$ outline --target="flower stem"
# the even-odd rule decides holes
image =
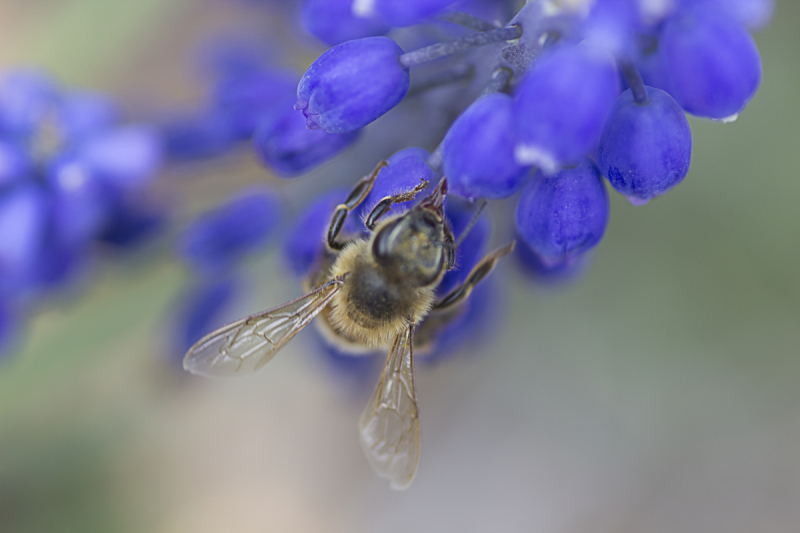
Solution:
[[[481,33],[473,34],[454,40],[436,44],[403,54],[399,59],[401,64],[407,68],[436,59],[474,48],[494,43],[518,39],[523,34],[520,26],[513,25]]]
[[[625,77],[627,82],[631,89],[635,102],[640,105],[645,105],[650,101],[641,75],[638,70],[632,62],[628,60],[620,60],[619,65],[620,69]]]
[[[482,91],[479,97],[481,97],[491,93],[502,91],[506,87],[512,76],[512,70],[505,67],[500,67],[495,70],[492,75],[490,81]]]
[[[440,19],[449,22],[463,26],[481,32],[489,31],[499,28],[494,24],[465,12],[457,11],[449,11],[441,15]]]

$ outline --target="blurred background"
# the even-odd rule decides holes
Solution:
[[[650,532],[791,532],[800,530],[800,59],[800,3],[778,0],[772,25],[756,36],[764,64],[763,86],[737,122],[728,125],[690,118],[695,143],[691,173],[676,190],[642,208],[613,193],[611,223],[584,276],[568,284],[536,286],[508,261],[493,274],[499,301],[495,332],[478,347],[416,370],[424,448],[418,475],[408,492],[396,493],[372,474],[357,443],[356,421],[375,383],[376,364],[348,373],[322,355],[313,335],[305,331],[263,371],[246,379],[214,381],[183,374],[171,338],[174,311],[192,278],[173,253],[174,230],[130,257],[105,259],[85,283],[40,307],[20,331],[16,351],[0,362],[0,532],[259,532],[530,531],[551,533]],[[198,76],[199,50],[211,35],[268,36],[266,48],[280,57],[284,40],[297,31],[273,17],[279,3],[209,0],[4,0],[0,5],[0,69],[28,65],[45,69],[67,86],[103,90],[137,111],[200,103],[206,88]],[[363,141],[343,159],[293,181],[274,177],[245,149],[222,162],[173,168],[158,186],[165,198],[182,197],[175,210],[176,227],[245,184],[265,183],[283,197],[289,213],[297,212],[315,192],[350,183],[399,146]],[[247,295],[230,310],[232,317],[272,306],[298,295],[301,287],[289,275],[275,238],[271,246],[244,264]],[[304,69],[325,47],[309,40],[288,66]],[[493,206],[496,244],[507,240],[502,202]]]

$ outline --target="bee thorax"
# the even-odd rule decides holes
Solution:
[[[434,300],[433,289],[412,287],[395,278],[389,277],[372,259],[370,254],[360,253],[365,242],[351,245],[341,253],[334,265],[332,274],[337,275],[339,270],[349,272],[341,291],[332,302],[329,317],[332,327],[347,337],[369,346],[385,346],[410,323],[419,323],[428,313]]]

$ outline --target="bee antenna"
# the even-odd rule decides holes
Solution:
[[[473,228],[486,206],[488,202],[484,199],[480,204],[477,210],[473,216],[469,223],[459,236],[456,242],[453,247],[454,250],[459,248],[459,247],[463,242],[466,237]]]

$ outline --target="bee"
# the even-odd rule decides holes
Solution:
[[[358,182],[345,201],[335,209],[318,266],[306,283],[307,293],[278,307],[235,321],[205,336],[189,349],[184,359],[184,368],[193,373],[208,376],[230,376],[254,372],[266,364],[300,331],[319,315],[324,336],[350,352],[362,352],[382,348],[388,350],[388,356],[376,388],[359,421],[360,442],[370,465],[379,476],[389,479],[392,488],[402,490],[410,485],[419,464],[421,436],[413,368],[414,331],[437,327],[448,320],[469,295],[475,285],[491,272],[498,260],[513,250],[513,242],[486,255],[469,273],[462,284],[437,301],[435,290],[446,272],[454,268],[457,243],[444,215],[447,181],[444,177],[429,194],[406,212],[387,216],[393,205],[413,200],[428,185],[425,181],[412,190],[383,198],[370,210],[363,222],[369,233],[347,240],[338,240],[347,215],[361,204],[370,192],[381,169],[389,163],[383,161],[369,175]]]

